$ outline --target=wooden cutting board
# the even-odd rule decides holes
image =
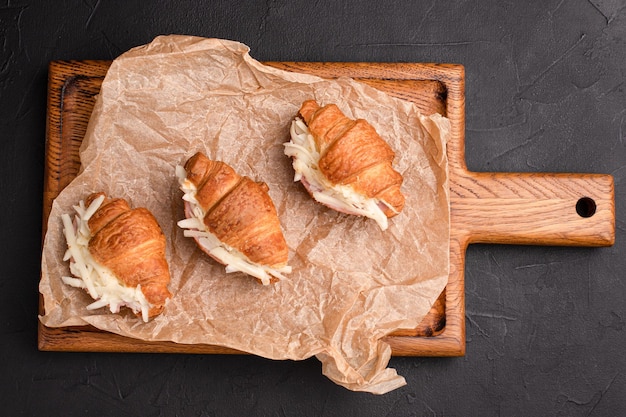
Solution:
[[[466,169],[464,153],[465,129],[464,67],[458,65],[399,63],[327,63],[267,62],[271,66],[286,70],[313,74],[327,78],[348,76],[400,98],[414,102],[424,114],[440,113],[451,120],[452,129],[447,151],[449,163],[451,225],[450,246],[451,269],[447,286],[426,317],[415,330],[394,333],[386,339],[396,356],[462,356],[465,352],[465,311],[464,272],[466,247],[471,243],[494,243],[544,245],[608,246],[614,243],[614,193],[613,178],[609,175],[590,174],[500,173],[471,172]],[[53,200],[77,174],[80,168],[79,149],[98,92],[109,65],[110,61],[53,61],[49,68],[48,108],[43,209],[43,235]],[[144,342],[101,331],[90,326],[58,328],[48,328],[39,323],[39,349],[49,351],[175,352],[184,353],[242,353],[231,349],[209,345],[181,345],[170,342]]]

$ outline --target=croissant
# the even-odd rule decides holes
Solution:
[[[153,215],[145,208],[132,209],[124,199],[116,198],[107,198],[104,193],[94,193],[74,207],[76,214],[73,221],[68,214],[63,214],[62,218],[68,249],[63,260],[70,260],[70,271],[74,277],[62,277],[65,284],[85,289],[97,301],[87,306],[88,310],[109,306],[111,312],[117,313],[122,306],[130,308],[146,322],[163,311],[167,299],[172,297],[167,287],[170,281],[170,274],[166,256],[166,243],[164,234]]]
[[[288,250],[275,207],[268,193],[268,186],[262,182],[256,182],[247,177],[238,175],[226,162],[212,161],[199,151],[187,161],[183,167],[177,167],[177,175],[181,189],[184,193],[186,219],[178,222],[179,227],[183,228],[185,236],[193,237],[201,249],[213,258],[226,266],[226,272],[240,271],[252,276],[265,285],[284,279],[284,273],[292,272],[288,264]]]
[[[292,157],[292,164],[295,171],[295,181],[300,181],[315,200],[336,210],[350,214],[365,216],[374,219],[384,231],[388,226],[387,219],[400,213],[403,208],[405,199],[400,189],[403,181],[402,175],[393,169],[392,164],[395,154],[391,148],[379,135],[373,126],[363,119],[352,120],[345,116],[334,103],[321,107],[315,100],[307,100],[302,105],[291,126],[291,141],[284,144],[286,155]]]

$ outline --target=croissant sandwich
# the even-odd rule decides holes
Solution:
[[[384,231],[388,226],[387,219],[401,213],[405,199],[400,189],[403,181],[402,175],[391,167],[395,154],[388,144],[380,137],[373,126],[363,119],[352,120],[345,116],[334,103],[322,107],[314,100],[307,100],[302,105],[291,127],[291,141],[284,144],[286,155],[292,157],[292,164],[295,171],[295,181],[300,181],[315,200],[338,211],[373,218]]]
[[[184,193],[186,219],[179,221],[178,226],[184,229],[185,236],[194,238],[201,249],[213,258],[226,266],[226,272],[243,272],[254,277],[265,285],[284,279],[284,274],[292,271],[288,264],[288,250],[275,207],[268,193],[268,186],[264,183],[254,181],[247,177],[238,175],[230,166],[223,162],[210,160],[203,153],[196,153],[182,166],[177,167],[177,175],[181,189]]]
[[[170,281],[170,273],[165,255],[166,247],[165,237],[153,215],[145,208],[132,209],[124,199],[106,197],[105,193],[94,193],[74,207],[76,214],[73,221],[67,213],[62,215],[63,226],[68,248],[63,260],[70,261],[70,271],[74,277],[62,277],[63,281],[71,286],[85,289],[96,301],[87,306],[88,311],[108,306],[111,312],[118,313],[122,306],[128,307],[145,321],[161,313],[167,300],[171,295],[167,287]]]

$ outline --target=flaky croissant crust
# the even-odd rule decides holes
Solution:
[[[287,265],[288,250],[275,207],[268,193],[268,186],[262,182],[256,182],[247,177],[238,175],[228,164],[220,161],[212,161],[199,151],[187,161],[184,167],[187,174],[187,179],[197,187],[196,200],[205,212],[204,223],[208,231],[212,233],[222,242],[236,249],[247,257],[252,262],[277,268]]]
[[[141,290],[147,300],[152,306],[149,312],[149,318],[157,315],[163,310],[166,300],[172,296],[167,287],[170,281],[170,274],[166,257],[166,239],[157,221],[148,209],[142,208],[131,209],[126,200],[115,198],[106,198],[98,209],[88,221],[89,228],[92,235],[88,245],[91,254],[97,262],[109,268],[126,287],[136,287],[141,284]],[[105,193],[94,193],[87,198],[87,207],[95,198]]]
[[[370,198],[382,200],[392,207],[384,210],[386,217],[391,217],[399,213],[404,207],[405,198],[400,189],[403,181],[402,175],[393,169],[392,164],[395,154],[389,145],[382,139],[373,126],[363,119],[354,120],[345,116],[335,104],[329,104],[322,107],[314,100],[307,100],[302,105],[298,113],[306,124],[315,141],[320,157],[318,165],[321,172],[332,184],[349,185],[358,193]]]

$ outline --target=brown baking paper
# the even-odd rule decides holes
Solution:
[[[382,394],[405,384],[405,379],[388,367],[392,349],[380,339],[396,330],[416,328],[447,283],[449,264],[449,200],[445,146],[448,133],[448,120],[438,115],[422,116],[414,105],[349,79],[330,80],[268,68],[251,58],[247,46],[231,41],[183,36],[163,36],[144,46],[135,48],[115,59],[104,80],[80,151],[81,172],[54,201],[44,243],[40,289],[45,305],[42,323],[50,327],[91,324],[99,329],[138,339],[224,346],[268,358],[299,360],[314,356],[321,360],[324,375],[348,389]],[[86,292],[63,284],[60,277],[69,275],[68,264],[62,260],[66,247],[60,214],[73,212],[72,206],[95,190],[127,199],[132,206],[151,209],[167,237],[167,254],[173,280],[169,287],[173,295],[163,314],[146,323],[128,311],[113,315],[105,308],[94,311],[84,309],[92,301]],[[294,179],[290,160],[283,153],[283,143],[289,140],[289,126],[303,101],[314,97],[320,104],[335,103],[350,117],[367,119],[396,152],[395,167],[404,177],[405,209],[390,221],[390,228],[383,232],[373,220],[338,213],[315,202]],[[224,267],[202,253],[175,223],[183,217],[183,204],[174,169],[197,151],[230,164],[241,174],[267,183],[276,206],[290,251],[291,275],[274,285],[264,286],[240,273],[225,274]]]

